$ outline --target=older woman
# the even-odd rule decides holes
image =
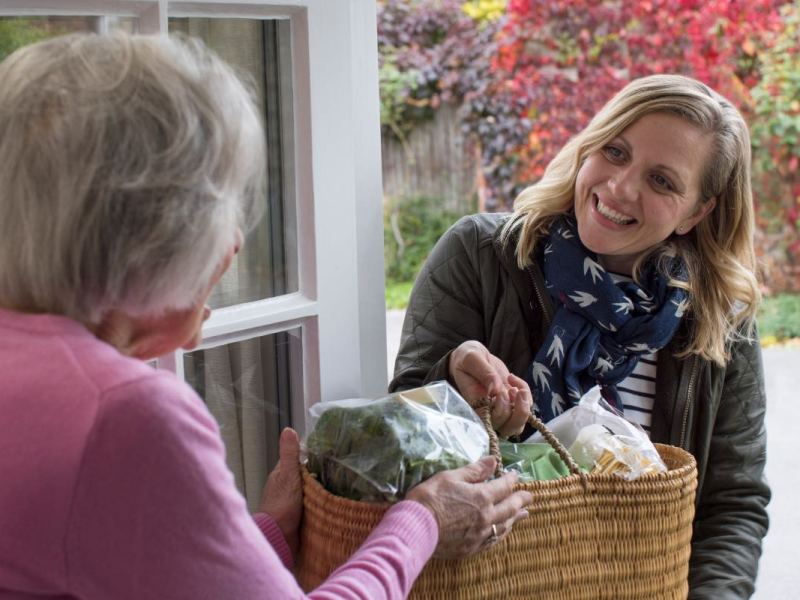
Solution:
[[[297,434],[287,429],[280,438],[281,459],[265,488],[262,512],[251,518],[226,466],[217,428],[199,397],[176,376],[147,367],[143,360],[197,344],[209,294],[242,243],[241,229],[253,220],[264,161],[263,135],[253,103],[230,69],[201,45],[162,37],[72,36],[40,43],[17,51],[0,66],[0,388],[0,596],[19,598],[141,599],[148,598],[269,598],[302,596],[289,571],[302,509]],[[312,596],[317,597],[403,597],[432,552],[456,557],[480,549],[523,517],[531,495],[512,491],[513,476],[485,482],[494,464],[491,459],[428,479],[392,509],[360,550]]]
[[[684,447],[697,457],[699,478],[690,570],[690,598],[745,598],[752,594],[767,518],[769,491],[762,477],[765,461],[764,392],[760,350],[753,324],[760,293],[754,276],[753,211],[750,183],[750,141],[744,120],[727,100],[697,81],[671,74],[633,80],[551,162],[541,180],[519,194],[513,215],[479,215],[463,218],[443,236],[426,262],[413,288],[391,390],[411,387],[436,379],[450,379],[471,402],[486,394],[494,395],[493,424],[504,435],[520,434],[529,411],[528,386],[533,391],[534,407],[546,421],[573,405],[593,385],[600,384],[607,399],[647,430],[654,441]]]

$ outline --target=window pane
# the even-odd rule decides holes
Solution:
[[[298,291],[293,152],[290,42],[288,21],[226,18],[222,19],[200,18],[170,18],[169,30],[200,38],[223,58],[238,69],[254,87],[262,112],[267,138],[267,190],[263,217],[250,232],[242,249],[232,266],[212,293],[209,304],[214,308],[262,299]]]
[[[278,460],[278,439],[282,428],[293,425],[292,399],[302,397],[302,356],[301,329],[296,329],[185,354],[184,359],[185,379],[204,400],[219,424],[221,435],[226,445],[226,458],[237,484],[252,512],[257,509],[266,476]]]

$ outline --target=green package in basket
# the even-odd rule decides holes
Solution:
[[[339,496],[362,501],[399,501],[410,488],[442,470],[461,467],[488,455],[489,441],[483,424],[467,402],[447,382],[438,382],[424,387],[397,393],[377,400],[357,399],[318,403],[309,410],[312,429],[305,442],[308,459],[307,467],[327,490]]]
[[[556,479],[570,475],[569,469],[555,450],[548,443],[514,443],[506,441],[500,441],[499,446],[503,464],[504,470],[518,472],[520,482],[541,481]]]

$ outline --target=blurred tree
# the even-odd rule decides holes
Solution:
[[[490,58],[493,52],[494,37],[498,29],[497,21],[486,19],[484,13],[475,20],[463,12],[461,0],[378,0],[378,41],[379,45],[382,122],[384,133],[402,137],[417,124],[431,118],[435,109],[443,102],[460,104],[467,93],[474,88],[476,79],[489,77]]]
[[[14,17],[0,19],[0,60],[4,59],[15,50],[25,45],[37,42],[53,35],[43,24],[41,21],[34,21],[30,19]]]
[[[754,174],[759,223],[759,241],[770,290],[800,291],[800,3],[796,1],[783,7],[781,14],[783,27],[773,44],[760,55],[763,61],[761,81],[752,89],[755,116],[751,128],[754,150]]]
[[[463,126],[478,141],[480,158],[480,210],[506,210],[521,189],[538,179],[556,152],[592,118],[599,108],[631,79],[652,73],[671,72],[686,74],[707,83],[735,102],[752,126],[756,167],[754,190],[759,212],[759,246],[776,290],[800,288],[800,242],[797,229],[800,207],[798,123],[800,68],[798,64],[800,0],[575,0],[560,2],[549,0],[467,0],[380,0],[379,5],[379,39],[382,63],[382,98],[387,107],[384,125],[402,136],[422,120],[429,118],[441,101],[460,104]],[[498,4],[506,4],[505,14],[499,15]]]
[[[508,7],[508,18],[501,33],[495,67],[498,75],[515,94],[526,99],[528,117],[531,123],[527,143],[516,151],[522,167],[518,175],[522,180],[536,181],[555,154],[569,138],[583,128],[602,105],[630,80],[647,74],[668,72],[685,74],[704,81],[734,101],[747,114],[751,113],[750,89],[760,78],[759,52],[768,47],[771,37],[782,26],[777,8],[786,0],[680,0],[609,1],[597,0],[576,0],[556,3],[546,0],[511,0]],[[503,197],[503,203],[508,205],[513,198]]]
[[[484,196],[480,209],[495,208],[499,205],[492,200],[500,189],[509,198],[520,189],[513,150],[525,143],[530,124],[524,115],[525,101],[502,88],[492,63],[497,50],[497,33],[503,26],[505,17],[499,9],[506,2],[497,0],[378,0],[378,32],[380,67],[382,125],[385,134],[402,140],[416,125],[431,118],[435,109],[444,101],[461,107],[463,127],[480,142],[482,191]]]

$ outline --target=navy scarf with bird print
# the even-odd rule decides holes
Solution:
[[[653,261],[648,261],[640,271],[640,285],[632,281],[615,282],[610,274],[599,264],[596,255],[583,246],[579,238],[574,216],[558,218],[551,226],[543,251],[543,269],[547,288],[555,303],[556,311],[548,333],[525,377],[532,390],[537,414],[546,422],[577,403],[583,394],[595,385],[601,385],[604,397],[619,410],[624,410],[615,386],[632,372],[641,355],[655,352],[665,346],[673,336],[688,305],[687,293],[682,289],[667,285],[667,278],[658,272]],[[685,269],[681,260],[670,258],[667,263],[670,274],[676,279],[686,280]]]

